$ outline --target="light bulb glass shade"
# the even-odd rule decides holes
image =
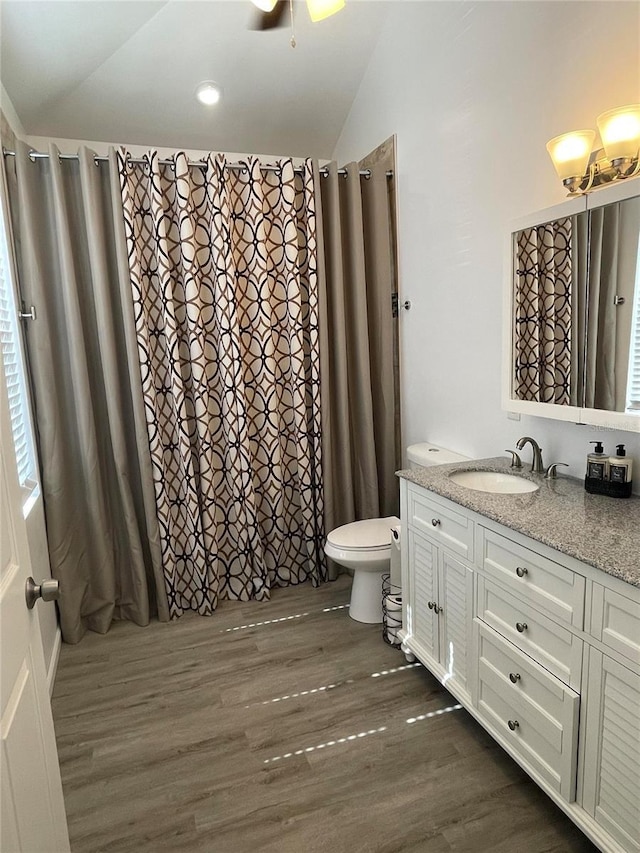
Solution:
[[[318,22],[340,11],[345,6],[345,0],[307,0],[307,6],[312,22]]]
[[[563,134],[549,141],[546,146],[548,152],[553,162],[558,175],[563,180],[584,175],[587,169],[595,137],[595,130],[583,130]]]
[[[196,96],[198,100],[201,103],[207,106],[212,106],[218,103],[221,97],[221,87],[213,81],[204,81],[199,84],[196,90]]]
[[[253,4],[258,8],[263,11],[267,13],[271,12],[274,8],[278,0],[252,0]]]
[[[596,119],[606,156],[611,161],[621,158],[627,158],[632,159],[637,157],[640,146],[640,103],[621,107],[603,113]]]

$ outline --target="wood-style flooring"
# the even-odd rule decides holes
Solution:
[[[224,603],[213,617],[187,616],[169,624],[155,623],[144,629],[125,622],[115,624],[106,636],[88,634],[78,646],[63,646],[52,700],[71,842],[73,853],[187,851],[191,853],[448,853],[461,850],[476,853],[591,853],[596,849],[480,727],[422,666],[409,666],[401,652],[383,643],[380,626],[361,625],[348,617],[350,577],[345,576],[315,591],[309,585],[274,591],[270,603]]]

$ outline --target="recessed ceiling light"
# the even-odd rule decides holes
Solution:
[[[212,81],[204,81],[199,84],[196,90],[196,97],[201,103],[207,106],[212,106],[218,103],[221,97],[221,89],[219,85]]]

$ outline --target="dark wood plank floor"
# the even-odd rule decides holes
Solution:
[[[54,715],[73,853],[100,851],[219,853],[395,853],[399,851],[501,853],[590,853],[596,849],[484,732],[422,666],[408,666],[402,654],[383,643],[379,626],[362,625],[348,618],[349,577],[315,590],[308,586],[274,591],[270,603],[224,603],[213,618],[189,616],[172,623],[139,628],[129,623],[117,623],[105,637],[90,633],[78,646],[63,646],[53,700]]]

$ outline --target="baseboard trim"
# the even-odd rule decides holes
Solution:
[[[52,696],[55,683],[55,680],[61,648],[61,631],[59,626],[57,626],[54,642],[47,673],[47,683],[50,698]]]

